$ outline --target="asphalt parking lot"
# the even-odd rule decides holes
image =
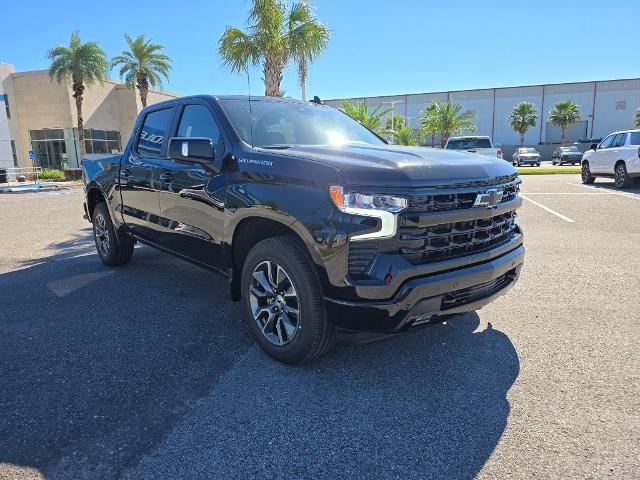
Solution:
[[[527,259],[521,278],[510,293],[478,312],[410,335],[360,347],[338,348],[326,357],[301,367],[283,367],[262,354],[243,327],[239,305],[227,301],[227,283],[213,274],[146,247],[137,248],[131,264],[114,270],[103,266],[95,255],[89,223],[82,219],[81,190],[0,196],[0,478],[143,478],[290,479],[561,478],[640,478],[640,186],[621,194],[605,179],[590,187],[582,186],[577,175],[523,176],[524,205],[518,219],[526,234]]]

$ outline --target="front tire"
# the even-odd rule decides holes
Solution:
[[[126,236],[117,234],[110,217],[107,205],[102,202],[96,205],[94,209],[92,219],[94,236],[94,240],[97,252],[102,262],[108,266],[120,266],[128,263],[132,257],[134,246],[132,239]]]
[[[626,165],[623,163],[619,163],[615,168],[615,185],[617,189],[622,189],[630,187],[632,183],[632,180],[628,173],[626,169]]]
[[[249,331],[262,350],[277,361],[289,364],[297,364],[317,358],[330,350],[335,343],[336,334],[334,326],[327,317],[321,286],[311,258],[302,243],[294,237],[281,236],[267,239],[260,242],[251,249],[243,265],[241,282],[242,286],[242,295]]]
[[[595,177],[591,174],[588,162],[584,162],[582,165],[581,175],[581,179],[583,184],[593,184],[595,180]]]

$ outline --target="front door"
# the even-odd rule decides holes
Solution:
[[[226,178],[220,171],[223,157],[225,153],[225,145],[219,127],[206,103],[186,103],[179,114],[175,136],[184,138],[197,137],[212,139],[215,154],[210,163],[190,163],[168,159],[164,161],[161,175],[160,196],[161,213],[163,218],[162,233],[160,243],[163,247],[207,265],[222,270],[221,250],[224,230],[224,209]]]
[[[161,215],[158,191],[161,173],[160,169],[164,163],[163,155],[166,148],[167,138],[167,132],[171,125],[175,111],[175,106],[152,111],[146,114],[141,127],[137,131],[132,146],[122,160],[120,176],[121,180],[122,208],[123,220],[135,234],[146,240],[157,242],[160,231]]]
[[[615,138],[616,134],[611,134],[604,139],[598,146],[596,151],[589,157],[590,170],[595,173],[607,173],[606,166],[608,162],[611,152],[610,148],[612,143]]]

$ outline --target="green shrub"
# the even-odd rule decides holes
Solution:
[[[64,172],[61,170],[44,168],[37,176],[40,180],[46,180],[61,181],[65,179]]]

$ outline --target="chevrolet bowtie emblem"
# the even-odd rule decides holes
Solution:
[[[501,201],[503,194],[503,190],[494,189],[490,189],[485,192],[477,194],[474,204],[474,207],[478,206],[488,208],[496,208]]]

